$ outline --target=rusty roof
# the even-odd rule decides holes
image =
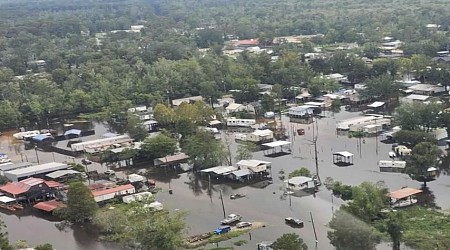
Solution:
[[[408,188],[405,188],[395,191],[392,192],[388,195],[390,198],[399,199],[405,198],[415,194],[422,193],[423,191],[418,189]]]
[[[33,206],[34,208],[42,210],[47,212],[51,212],[57,208],[63,207],[67,206],[61,202],[54,200],[49,200],[51,201],[46,201],[40,202],[36,204]]]

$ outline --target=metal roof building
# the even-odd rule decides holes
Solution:
[[[0,174],[3,175],[4,175],[4,172],[13,170],[17,169],[24,168],[28,167],[32,165],[32,163],[28,162],[23,162],[19,163],[5,163],[0,165]]]
[[[45,174],[59,170],[65,169],[69,168],[67,164],[54,162],[39,165],[22,168],[17,169],[4,172],[4,176],[8,178],[11,181],[18,181],[25,178]]]

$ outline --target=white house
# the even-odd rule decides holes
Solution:
[[[231,103],[226,107],[226,111],[229,115],[231,113],[240,112],[245,110],[245,106],[241,104],[235,103]]]
[[[269,142],[273,141],[274,137],[274,132],[268,129],[263,129],[265,130],[257,130],[252,133],[246,135],[246,141],[248,141],[256,143],[262,143]]]
[[[101,202],[106,201],[112,199],[117,196],[127,195],[135,193],[136,191],[134,186],[130,184],[125,184],[127,185],[123,185],[108,189],[99,190],[95,190],[91,192],[96,202]]]
[[[226,122],[228,127],[250,127],[256,124],[256,120],[254,119],[237,119],[233,117],[229,118],[227,118]]]
[[[254,173],[264,172],[265,171],[271,167],[271,162],[262,161],[258,160],[242,160],[236,163],[236,165],[241,169],[249,169]]]
[[[291,191],[297,191],[314,188],[315,187],[315,183],[313,179],[309,177],[301,176],[296,176],[284,181],[287,189]]]

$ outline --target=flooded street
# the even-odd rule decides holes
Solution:
[[[272,162],[273,184],[259,183],[259,185],[242,186],[211,183],[211,190],[207,180],[200,180],[189,173],[184,173],[172,178],[162,173],[153,177],[157,180],[157,185],[164,190],[155,197],[168,209],[187,211],[186,221],[189,226],[189,236],[213,230],[219,226],[219,222],[223,217],[222,205],[219,196],[219,190],[223,191],[225,209],[227,214],[238,213],[242,215],[244,221],[263,221],[267,226],[227,242],[220,242],[219,246],[232,246],[236,249],[256,249],[256,243],[263,241],[271,241],[288,232],[294,232],[300,235],[311,249],[333,249],[327,237],[328,225],[333,213],[342,203],[340,199],[332,197],[331,193],[323,185],[315,196],[291,197],[283,195],[283,181],[279,179],[279,171],[284,170],[286,174],[304,166],[315,173],[315,166],[312,139],[312,124],[291,124],[286,120],[282,123],[291,131],[301,128],[305,128],[305,135],[293,137],[292,154],[274,158],[266,157],[262,151],[254,152],[254,159]],[[360,115],[343,111],[336,114],[327,113],[328,117],[318,120],[319,135],[317,144],[320,176],[322,181],[329,177],[350,185],[357,185],[364,181],[376,182],[383,180],[391,191],[406,186],[420,189],[421,183],[412,180],[406,175],[394,173],[380,173],[377,166],[378,160],[389,160],[388,154],[391,150],[391,145],[378,142],[375,137],[365,138],[359,151],[358,139],[336,134],[335,125],[337,121]],[[48,242],[58,249],[90,249],[94,250],[121,249],[117,246],[106,245],[96,240],[96,235],[83,228],[77,228],[59,231],[50,219],[28,213],[20,216],[3,214],[3,218],[7,225],[11,243],[23,238],[33,245]],[[0,151],[9,155],[13,162],[20,162],[24,157],[33,162],[37,161],[35,150],[24,150],[23,144],[14,144],[8,135],[3,135],[0,139]],[[450,208],[449,186],[450,176],[441,175],[437,180],[427,185],[436,198],[435,203],[444,209]],[[339,167],[332,164],[332,152],[348,151],[354,154],[354,166]],[[37,151],[41,162],[57,161],[81,161],[81,159],[72,159],[63,155]],[[284,224],[284,217],[296,217],[305,221],[305,228],[295,229]],[[95,122],[94,127],[97,136],[108,131],[104,125]],[[244,193],[248,196],[234,201],[229,198],[232,193]],[[240,239],[248,240],[248,244],[238,247],[232,244]],[[311,212],[316,226],[318,242],[316,243],[311,220]],[[381,244],[378,249],[392,249],[386,244]],[[93,164],[92,168],[103,171],[99,164]],[[232,142],[232,151],[236,151],[236,143]],[[168,192],[169,188],[173,190],[172,196]],[[223,133],[222,136],[233,136]]]

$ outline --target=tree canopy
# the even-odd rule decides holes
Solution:
[[[67,219],[73,222],[77,222],[82,223],[89,221],[93,218],[98,208],[97,202],[95,201],[93,196],[90,190],[87,186],[82,183],[77,181],[69,184],[67,196],[67,207],[65,210],[65,215]]]
[[[307,250],[308,248],[307,246],[300,237],[300,236],[294,233],[288,233],[284,234],[280,237],[276,239],[274,243],[272,244],[272,248],[275,250]]]

